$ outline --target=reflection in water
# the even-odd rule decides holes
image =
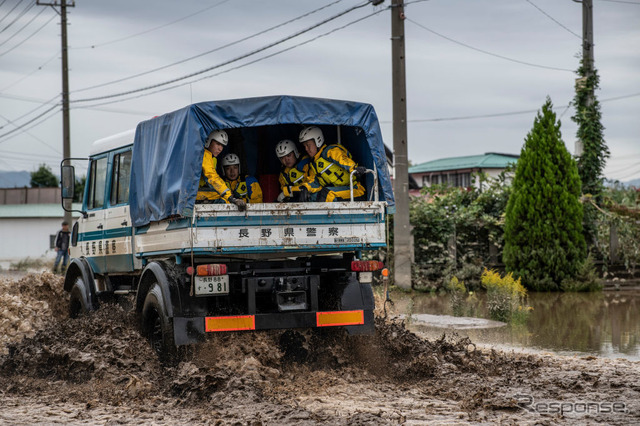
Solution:
[[[474,342],[502,346],[545,350],[563,354],[587,353],[605,357],[620,357],[640,361],[640,291],[624,291],[612,292],[608,291],[599,293],[529,293],[529,303],[533,310],[527,324],[519,326],[509,326],[496,329],[476,330],[457,330],[458,335],[468,335]],[[411,296],[398,293],[393,295],[397,313],[452,315],[448,295],[415,294]],[[443,330],[430,327],[414,322],[411,327],[434,336],[441,334]],[[477,316],[488,318],[487,314],[480,309]],[[485,294],[477,294],[478,299],[483,300]]]

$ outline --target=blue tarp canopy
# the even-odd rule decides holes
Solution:
[[[372,169],[375,163],[379,177],[380,198],[393,207],[394,201],[382,136],[375,110],[371,105],[357,102],[289,96],[262,97],[197,103],[141,123],[137,127],[134,141],[130,190],[130,208],[134,226],[141,226],[176,215],[191,217],[198,189],[205,141],[210,132],[217,129],[225,129],[229,134],[229,144],[218,158],[222,158],[227,152],[237,153],[243,159],[241,172],[256,175],[279,174],[280,164],[275,154],[275,146],[280,139],[290,139],[297,143],[299,131],[306,125],[318,125],[323,131],[326,144],[341,143],[351,152],[356,163]],[[367,175],[365,184],[370,193],[373,182],[372,175]]]

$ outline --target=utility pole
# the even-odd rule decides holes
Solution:
[[[584,80],[589,79],[593,74],[594,61],[593,28],[593,9],[592,0],[572,0],[577,3],[582,3],[582,15],[583,37],[583,43],[582,41],[583,51],[582,59],[585,72]],[[576,140],[575,147],[575,156],[580,157],[583,153],[583,141],[579,140]],[[587,106],[591,106],[593,103],[594,95],[592,87],[588,93],[587,102]],[[581,84],[580,80],[577,84]],[[586,84],[585,80],[582,84]]]
[[[393,128],[394,168],[394,190],[396,209],[394,217],[394,284],[403,289],[411,290],[411,235],[409,217],[407,133],[406,80],[404,13],[404,7],[403,0],[391,0],[392,68]]]
[[[70,147],[70,129],[69,106],[68,60],[67,33],[67,24],[66,7],[75,7],[75,1],[71,0],[68,4],[67,0],[55,0],[49,3],[45,3],[38,0],[36,5],[49,6],[61,16],[61,40],[62,62],[62,91],[63,147],[63,158],[71,158]],[[72,200],[64,200],[64,208],[65,206],[64,220],[71,225],[72,223],[72,215],[70,211],[72,207]],[[58,6],[61,7],[59,11],[55,8]]]

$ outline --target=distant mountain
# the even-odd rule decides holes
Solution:
[[[637,188],[640,188],[640,178],[636,179],[634,179],[623,183],[626,185],[629,186],[633,186]]]
[[[0,188],[12,188],[30,186],[31,174],[27,171],[0,171]]]

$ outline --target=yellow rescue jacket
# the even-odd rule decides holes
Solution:
[[[341,187],[350,185],[350,174],[357,165],[352,159],[350,153],[342,145],[325,145],[320,148],[311,162],[311,166],[309,169],[309,183],[305,185],[311,193],[319,192],[324,187]]]
[[[246,175],[244,177],[240,177],[232,181],[225,180],[227,187],[233,192],[233,196],[249,203],[263,203],[263,196],[261,188],[257,179],[252,176]]]
[[[204,193],[208,193],[205,197],[206,199],[213,200],[221,198],[228,202],[232,194],[231,190],[227,186],[224,181],[219,175],[216,168],[217,164],[217,159],[209,150],[205,149],[203,158],[201,176],[199,184],[199,192]]]
[[[305,156],[299,160],[294,167],[288,168],[283,168],[279,177],[279,182],[283,193],[286,197],[290,197],[294,194],[292,193],[300,190],[301,185],[309,181],[308,175],[309,171],[310,160],[309,156]]]

